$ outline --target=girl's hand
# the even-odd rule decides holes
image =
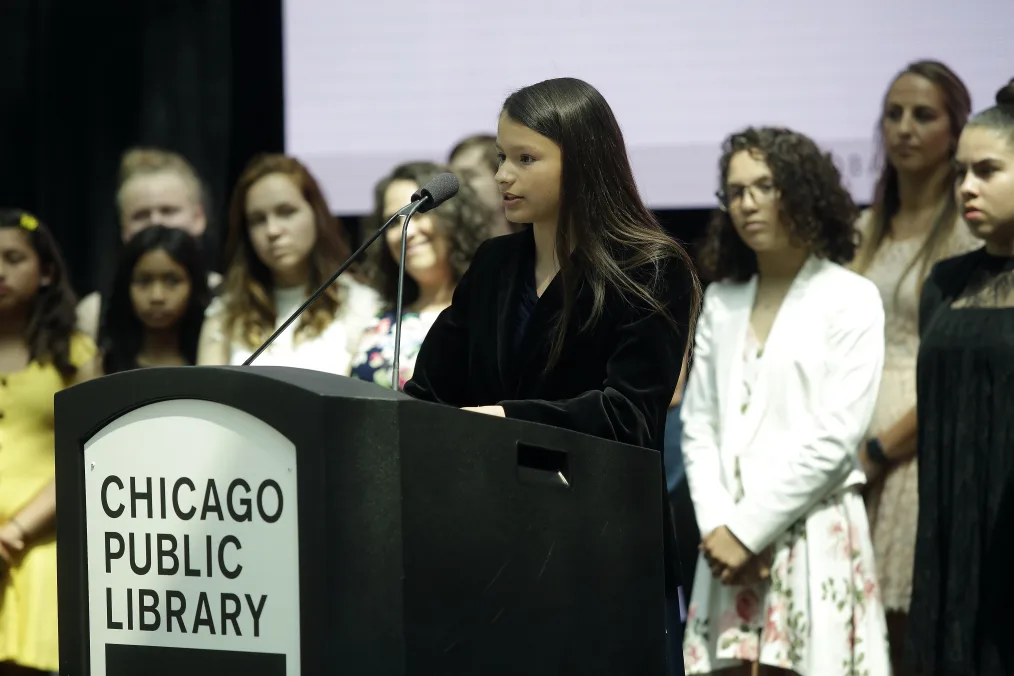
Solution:
[[[478,407],[463,407],[461,410],[471,411],[502,418],[505,418],[505,410],[500,406],[482,406]]]

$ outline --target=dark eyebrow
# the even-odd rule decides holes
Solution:
[[[534,154],[538,154],[539,151],[536,148],[522,144],[516,146],[512,146],[510,149],[521,153]],[[498,144],[497,147],[498,151],[504,152],[502,148]]]
[[[749,185],[757,185],[763,182],[773,182],[773,175],[765,175],[767,176],[762,176],[755,179]],[[744,185],[739,183],[728,183],[729,187],[744,187]]]

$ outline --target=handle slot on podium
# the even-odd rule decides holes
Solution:
[[[524,443],[519,441],[517,445],[517,457],[518,479],[523,483],[539,484],[555,486],[566,489],[570,489],[570,476],[568,458],[568,454],[562,451]]]

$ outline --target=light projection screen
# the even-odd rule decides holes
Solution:
[[[891,76],[913,59],[934,58],[949,64],[969,86],[976,110],[992,105],[994,92],[1014,75],[1014,0],[969,0],[965,3],[924,0],[789,0],[702,2],[683,0],[517,0],[505,4],[470,0],[345,2],[332,0],[286,0],[284,7],[285,142],[287,152],[301,158],[319,178],[334,212],[347,215],[370,211],[374,183],[398,162],[419,159],[444,160],[455,141],[475,132],[493,132],[502,100],[514,89],[549,77],[570,76],[586,79],[606,96],[621,123],[641,192],[653,208],[691,208],[713,206],[720,141],[729,133],[750,124],[779,124],[805,132],[835,154],[857,201],[868,202],[876,174],[875,124],[883,94]]]

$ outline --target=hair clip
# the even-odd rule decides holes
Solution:
[[[21,227],[29,231],[35,231],[39,224],[38,220],[33,216],[27,213],[23,213],[20,218],[20,222],[19,223]]]

